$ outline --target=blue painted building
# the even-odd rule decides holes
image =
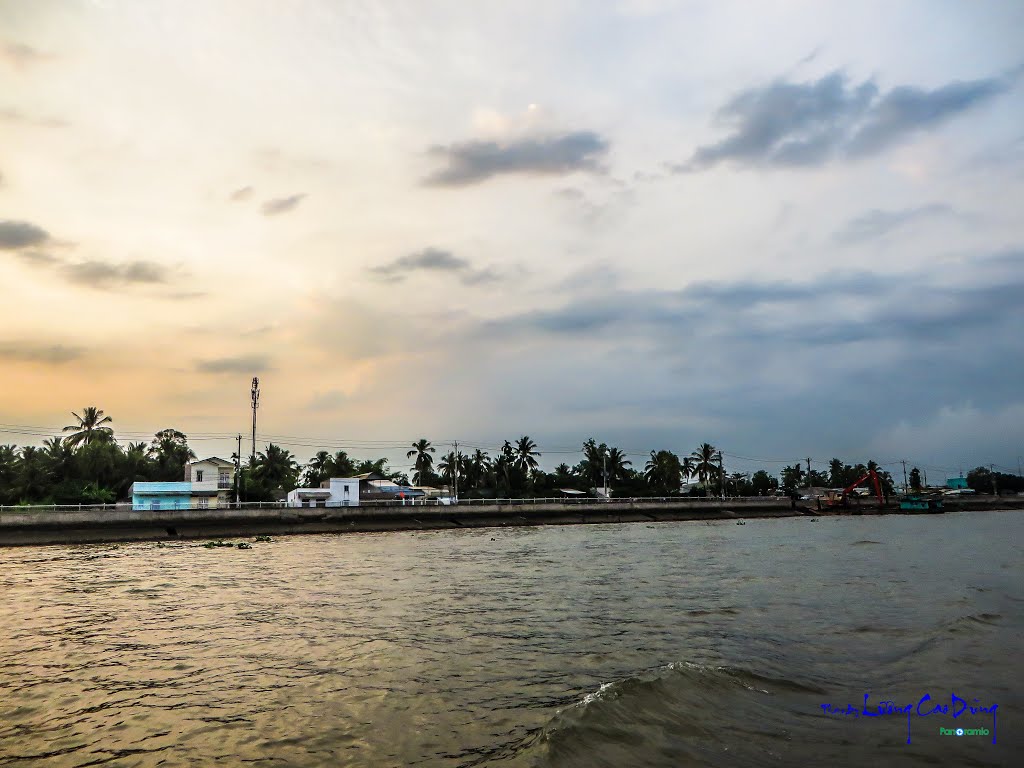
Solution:
[[[949,489],[967,489],[968,487],[967,480],[963,477],[958,477],[956,478],[948,478],[946,481],[946,487]]]
[[[131,489],[133,510],[163,510],[186,509],[192,508],[192,484],[189,480],[175,482],[137,482],[133,484]]]

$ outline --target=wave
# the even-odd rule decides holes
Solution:
[[[608,682],[561,710],[523,746],[533,765],[576,767],[622,766],[735,765],[750,760],[752,765],[777,761],[789,739],[793,718],[812,710],[827,697],[826,691],[810,681],[774,677],[747,669],[725,666],[706,666],[683,661],[674,663],[613,682]],[[748,737],[739,738],[742,731],[750,729]]]

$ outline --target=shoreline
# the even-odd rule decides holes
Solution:
[[[746,518],[819,517],[849,515],[916,514],[899,510],[896,504],[880,507],[867,503],[836,510],[818,510],[799,503],[794,509],[789,499],[752,497],[721,500],[646,501],[638,499],[567,503],[556,502],[509,504],[481,504],[446,506],[418,506],[319,508],[231,508],[215,510],[140,510],[0,511],[0,546],[58,545],[142,541],[162,541],[317,533],[345,533],[472,528],[690,521],[739,520]],[[946,511],[970,511],[1024,509],[1024,497],[982,497],[951,499],[945,506]]]

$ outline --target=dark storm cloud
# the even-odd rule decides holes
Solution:
[[[259,373],[270,369],[270,360],[265,356],[257,355],[218,358],[199,361],[196,364],[196,371],[203,373]]]
[[[286,197],[270,199],[263,203],[261,210],[264,216],[268,216],[280,214],[291,211],[297,207],[302,200],[307,196],[304,192]]]
[[[400,257],[386,264],[374,267],[370,271],[382,277],[398,280],[402,280],[413,272],[423,272],[453,275],[466,285],[475,285],[497,280],[499,276],[490,268],[474,268],[468,260],[454,255],[449,251],[433,248],[428,248],[422,251]]]
[[[473,141],[430,148],[430,154],[442,161],[445,166],[426,178],[427,185],[456,187],[478,183],[499,175],[519,173],[542,175],[558,175],[581,171],[599,171],[599,161],[607,152],[609,146],[606,140],[594,132],[579,131],[560,135],[537,138],[527,138],[501,143],[490,141]]]
[[[632,445],[690,450],[703,439],[742,455],[783,456],[795,446],[802,456],[835,455],[861,462],[873,457],[867,452],[901,421],[928,425],[945,408],[969,402],[991,415],[1024,405],[1019,391],[1024,372],[1019,338],[1024,319],[1024,251],[1017,250],[897,273],[833,273],[800,281],[742,280],[695,284],[680,290],[627,291],[616,288],[539,311],[519,312],[500,319],[468,326],[458,344],[482,361],[500,354],[500,374],[477,382],[480,387],[501,389],[511,401],[536,403],[546,425],[560,433],[579,431],[584,440],[598,423],[603,424],[600,439],[632,439]],[[919,446],[919,450],[962,456],[979,444],[953,439]],[[614,393],[625,393],[632,407],[615,405]],[[883,448],[873,458],[897,454]]]
[[[778,80],[763,87],[750,89],[735,96],[718,111],[717,120],[731,128],[731,134],[715,143],[699,147],[686,165],[677,167],[677,171],[699,170],[729,160],[756,165],[795,167],[819,165],[835,157],[857,157],[876,153],[918,132],[932,128],[1006,91],[1010,85],[1006,79],[996,78],[951,83],[933,90],[901,85],[883,94],[872,80],[852,85],[843,73],[837,71],[811,82],[797,83]]]
[[[887,211],[877,209],[871,210],[851,220],[833,236],[835,241],[845,245],[854,244],[881,237],[913,222],[923,219],[955,215],[954,209],[944,204],[931,204],[908,209]]]
[[[121,264],[95,260],[91,260],[65,265],[62,270],[67,278],[72,282],[96,288],[106,288],[123,285],[140,284],[160,284],[168,282],[167,270],[161,265],[148,261],[137,261]]]
[[[83,358],[86,353],[84,349],[77,347],[58,344],[37,344],[22,342],[0,342],[0,359],[21,362],[28,362],[60,365]]]
[[[5,220],[0,222],[0,249],[13,250],[40,245],[49,240],[49,234],[41,228],[28,222],[22,221]]]
[[[585,336],[608,332],[619,338],[641,334],[648,340],[662,340],[668,348],[685,346],[684,340],[711,336],[726,342],[793,345],[805,347],[885,339],[901,343],[948,340],[985,327],[1003,326],[1024,314],[1024,269],[1024,255],[1019,251],[974,259],[966,264],[949,266],[941,273],[954,282],[938,284],[930,271],[887,275],[868,273],[828,273],[807,281],[752,281],[695,283],[679,291],[617,292],[568,303],[557,308],[514,315],[482,325],[482,334],[506,337],[521,335]]]

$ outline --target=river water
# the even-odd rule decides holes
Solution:
[[[1024,749],[1024,512],[984,512],[935,515],[732,521],[541,527],[285,537],[247,549],[204,549],[197,541],[0,549],[0,765],[518,766],[1019,765]],[[826,713],[822,703],[843,709],[890,700],[899,705],[955,704],[953,693],[976,707],[998,705],[996,713],[868,716]],[[985,729],[994,735],[944,736],[939,728]]]

